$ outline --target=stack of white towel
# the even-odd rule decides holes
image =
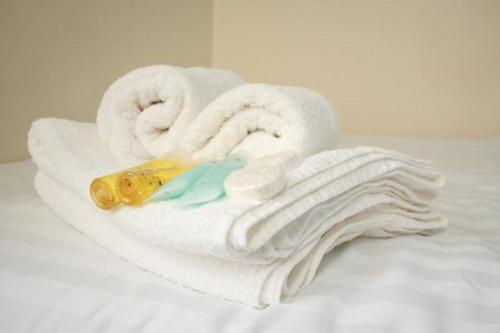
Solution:
[[[286,300],[312,281],[322,257],[336,246],[357,236],[384,237],[416,233],[427,234],[446,226],[445,219],[431,210],[430,203],[443,183],[441,176],[428,162],[412,159],[399,153],[367,147],[332,151],[338,129],[334,111],[320,94],[304,89],[248,84],[230,72],[205,69],[184,69],[167,66],[153,66],[134,71],[117,80],[106,93],[98,114],[97,125],[58,119],[42,119],[34,123],[29,135],[29,149],[39,169],[34,183],[42,198],[56,213],[92,239],[130,262],[184,286],[219,297],[259,307]],[[138,207],[123,207],[114,211],[101,211],[93,205],[87,190],[92,179],[163,153],[181,146],[198,158],[219,157],[240,149],[256,157],[282,150],[292,150],[303,157],[302,164],[287,173],[287,189],[270,200],[261,202],[239,200],[230,197],[195,209],[177,209],[172,202],[156,202]]]

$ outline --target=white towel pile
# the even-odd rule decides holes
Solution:
[[[48,205],[68,222],[100,244],[137,265],[177,283],[221,298],[261,307],[288,299],[312,281],[322,257],[336,246],[357,236],[384,237],[416,233],[427,234],[446,226],[445,219],[432,211],[430,204],[444,181],[428,162],[413,159],[398,153],[370,147],[319,152],[330,145],[321,141],[334,138],[334,116],[320,114],[330,108],[321,97],[305,91],[258,85],[243,85],[218,97],[200,113],[182,140],[192,153],[223,155],[235,150],[258,151],[251,143],[263,140],[273,150],[292,149],[303,156],[316,153],[303,159],[300,165],[286,174],[288,184],[286,190],[270,200],[262,202],[239,200],[230,197],[195,209],[177,209],[172,202],[157,202],[137,207],[125,207],[112,211],[101,211],[93,205],[88,193],[91,179],[122,168],[113,157],[113,136],[101,140],[96,125],[57,119],[42,119],[34,123],[29,135],[29,149],[39,169],[35,182],[37,190]],[[318,138],[308,126],[318,119],[329,119],[327,125],[318,125]],[[317,142],[305,143],[295,140],[310,136]],[[302,118],[308,109],[313,116],[309,120]],[[207,131],[202,133],[202,124],[206,125]],[[256,134],[263,134],[258,138],[251,138]],[[282,94],[275,100],[271,97]]]

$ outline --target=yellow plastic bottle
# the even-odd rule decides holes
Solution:
[[[119,176],[116,182],[116,189],[121,199],[121,201],[128,205],[137,205],[143,202],[147,199],[161,186],[168,181],[192,167],[194,165],[182,164],[170,168],[154,169],[128,171],[119,175]]]
[[[121,199],[116,187],[118,178],[125,172],[130,172],[142,170],[161,169],[175,168],[181,163],[175,159],[158,159],[156,160],[152,160],[140,165],[108,175],[97,178],[93,180],[90,186],[90,191],[91,197],[94,202],[99,208],[107,210],[114,208],[121,203]]]

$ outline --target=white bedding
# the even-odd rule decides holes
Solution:
[[[0,331],[11,332],[190,332],[194,331],[213,332],[367,332],[500,332],[500,140],[441,140],[356,138],[350,137],[341,142],[343,146],[368,145],[400,150],[413,156],[432,160],[446,174],[447,182],[436,208],[450,219],[446,232],[429,237],[408,236],[391,239],[357,239],[342,246],[325,257],[315,281],[291,302],[259,311],[245,306],[223,301],[187,290],[137,268],[94,244],[52,213],[37,197],[32,184],[35,168],[31,161],[0,165]]]

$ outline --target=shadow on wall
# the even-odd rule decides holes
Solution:
[[[93,0],[85,1],[47,1],[8,0],[0,2],[0,47],[2,51],[0,85],[2,101],[0,141],[0,163],[28,158],[26,146],[26,134],[32,121],[41,117],[60,117],[85,121],[94,121],[102,94],[109,84],[119,76],[134,68],[150,64],[163,63],[188,66],[192,65],[211,66],[211,43],[212,3],[208,1],[181,1],[177,0],[151,1],[122,1],[118,0],[104,1]]]
[[[302,86],[316,89],[329,98],[339,111],[344,132],[377,135],[466,137],[500,135],[500,1],[493,0],[444,2],[424,0],[395,2],[387,0],[377,1],[235,1],[231,0],[105,1],[90,0],[85,2],[7,0],[0,2],[0,47],[2,51],[0,90],[2,95],[0,163],[27,158],[26,133],[33,119],[44,117],[61,117],[93,122],[102,93],[114,79],[133,68],[158,63],[188,66],[212,66],[232,69],[249,81]]]

